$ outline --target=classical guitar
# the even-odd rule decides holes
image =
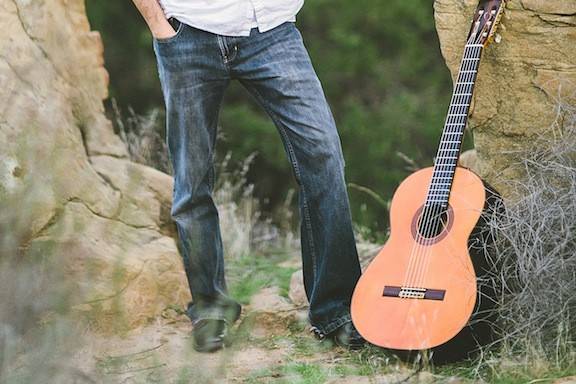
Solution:
[[[417,171],[404,180],[395,192],[390,211],[390,238],[367,268],[357,284],[352,299],[351,310],[353,323],[364,338],[375,345],[396,350],[414,351],[431,349],[443,360],[453,360],[463,357],[490,338],[492,316],[491,312],[493,289],[489,284],[479,284],[489,268],[483,251],[486,247],[485,222],[487,213],[493,211],[500,201],[499,196],[472,171],[457,165],[479,65],[483,49],[492,39],[505,5],[505,0],[481,0],[475,13],[472,26],[469,33],[434,166]]]

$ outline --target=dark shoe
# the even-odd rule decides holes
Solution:
[[[347,322],[335,330],[328,334],[325,334],[315,327],[312,327],[312,331],[319,340],[330,339],[337,345],[344,348],[352,350],[356,350],[360,349],[364,347],[366,342],[363,338],[358,332],[354,326],[352,322]]]
[[[194,349],[199,352],[214,352],[223,348],[226,342],[226,339],[228,335],[228,325],[226,320],[212,319],[202,319],[194,323],[192,332],[194,344]]]
[[[198,300],[198,303],[190,302],[186,311],[188,316],[191,320],[193,325],[192,333],[194,345],[194,349],[199,352],[214,352],[222,348],[228,344],[228,340],[229,327],[239,319],[241,312],[241,305],[232,300],[226,300],[214,301],[209,303],[203,300]]]

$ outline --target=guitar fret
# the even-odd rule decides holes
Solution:
[[[458,82],[455,84],[460,85],[471,85],[475,83],[473,82]]]
[[[449,144],[454,143],[458,143],[458,144],[462,142],[459,141],[442,141],[442,144],[451,143]]]
[[[470,96],[473,94],[469,93],[458,93],[454,94],[454,96]]]
[[[463,116],[467,116],[467,114],[448,114],[448,116],[458,116],[462,117]]]
[[[449,123],[445,125],[446,127],[451,126],[462,126],[467,125],[464,123]],[[454,132],[452,133],[447,133],[450,134],[454,134],[461,135],[464,133],[462,132]]]

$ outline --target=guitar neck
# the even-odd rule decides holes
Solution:
[[[483,44],[466,44],[463,57],[452,97],[435,162],[433,175],[427,198],[426,205],[441,205],[447,208],[451,188],[459,157],[469,111],[483,47]]]

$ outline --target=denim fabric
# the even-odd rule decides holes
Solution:
[[[214,151],[219,110],[225,90],[231,80],[239,80],[270,116],[277,127],[299,188],[299,203],[303,268],[305,289],[310,303],[309,317],[310,323],[325,334],[350,321],[349,305],[354,287],[361,273],[352,226],[348,197],[345,184],[344,165],[340,140],[333,117],[298,30],[293,22],[288,22],[261,34],[255,27],[247,37],[229,37],[210,33],[177,22],[177,33],[174,37],[153,41],[167,113],[167,142],[174,173],[174,187],[171,214],[178,228],[180,250],[193,299],[188,308],[188,314],[193,321],[207,317],[230,317],[239,306],[227,293],[224,272],[223,249],[217,208],[212,198],[214,183]]]

